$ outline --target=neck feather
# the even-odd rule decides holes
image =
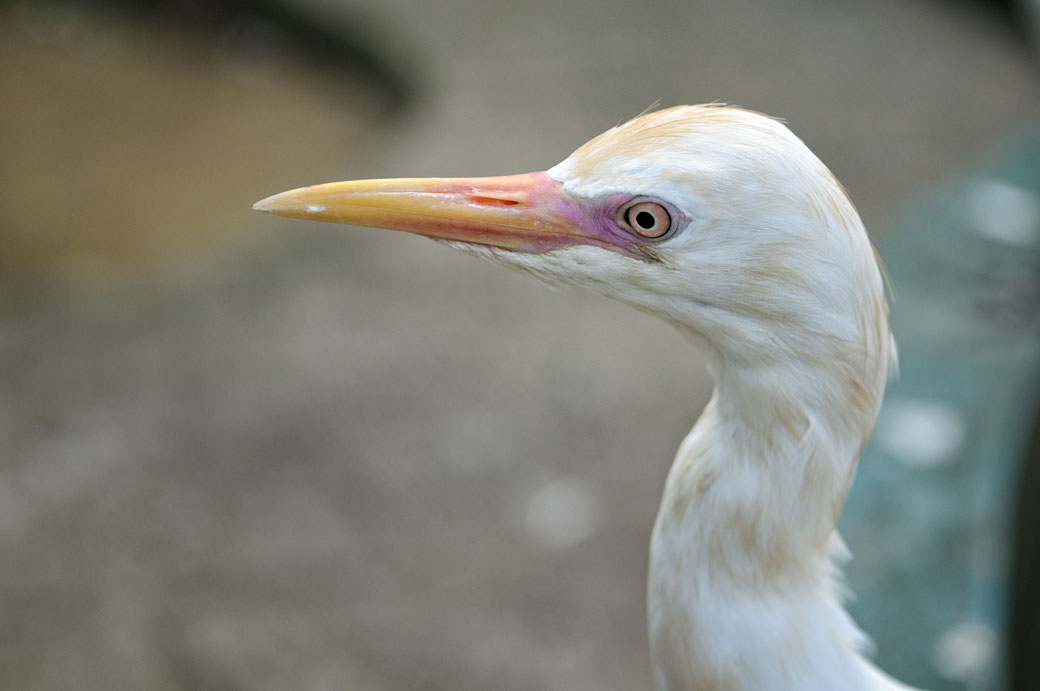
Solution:
[[[721,359],[712,369],[717,385],[712,400],[681,447],[667,483],[657,529],[664,531],[678,530],[705,551],[693,575],[758,586],[778,577],[789,577],[811,567],[812,555],[825,555],[857,461],[877,415],[884,384],[884,372],[867,372],[855,377],[851,368],[817,363],[802,359],[780,364],[732,365]]]
[[[815,352],[824,354],[809,358],[794,352],[772,361],[738,364],[719,354],[711,370],[717,385],[711,401],[681,447],[668,478],[651,545],[649,616],[652,649],[659,689],[712,688],[856,688],[849,679],[879,675],[856,653],[865,639],[842,608],[837,572],[830,557],[844,550],[834,528],[861,451],[876,419],[888,371],[891,343],[886,320],[877,319],[878,330]]]

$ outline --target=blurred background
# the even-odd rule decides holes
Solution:
[[[293,186],[356,177],[501,174],[546,169],[593,135],[656,104],[727,101],[783,117],[847,185],[893,274],[904,379],[893,387],[840,526],[857,558],[847,567],[856,618],[877,642],[879,664],[908,682],[936,689],[1040,688],[1032,666],[1035,466],[1027,463],[1036,416],[1040,242],[1040,105],[1034,4],[943,0],[652,2],[417,0],[21,0],[0,6],[0,689],[562,689],[650,689],[644,606],[647,541],[670,458],[711,392],[701,356],[662,323],[591,294],[556,292],[411,235],[285,221],[249,212],[253,201]]]

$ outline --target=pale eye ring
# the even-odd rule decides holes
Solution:
[[[648,201],[641,201],[622,209],[619,215],[623,225],[641,237],[652,239],[660,238],[667,234],[672,228],[672,217],[668,210],[659,203]]]

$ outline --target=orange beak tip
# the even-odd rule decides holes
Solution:
[[[274,215],[298,218],[320,220],[331,220],[323,217],[328,208],[325,204],[307,199],[305,194],[301,195],[301,190],[291,190],[273,195],[256,202],[252,206],[253,210]]]
[[[251,205],[253,210],[268,213],[275,213],[287,206],[285,197],[285,193],[279,193],[265,198]]]

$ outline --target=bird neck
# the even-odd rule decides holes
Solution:
[[[723,577],[727,583],[740,582],[756,587],[780,577],[790,577],[805,571],[813,555],[825,555],[861,450],[875,421],[883,384],[878,380],[867,410],[850,411],[851,391],[865,389],[864,381],[842,381],[840,376],[845,370],[806,361],[734,365],[721,360],[711,369],[717,383],[712,399],[679,450],[667,483],[657,528],[665,533],[677,532],[701,557],[691,577]]]
[[[827,688],[824,675],[835,674],[833,688],[849,688],[850,670],[833,671],[843,664],[860,668],[859,677],[877,673],[856,653],[864,638],[842,608],[831,554],[844,550],[834,528],[859,455],[876,418],[887,373],[889,352],[886,326],[883,348],[837,348],[827,357],[808,358],[795,354],[762,363],[734,362],[718,355],[711,369],[717,384],[713,397],[679,451],[666,483],[664,497],[653,532],[649,586],[649,622],[658,688]],[[829,659],[821,670],[813,659]],[[759,661],[748,669],[748,656]],[[757,680],[747,674],[767,675]]]

